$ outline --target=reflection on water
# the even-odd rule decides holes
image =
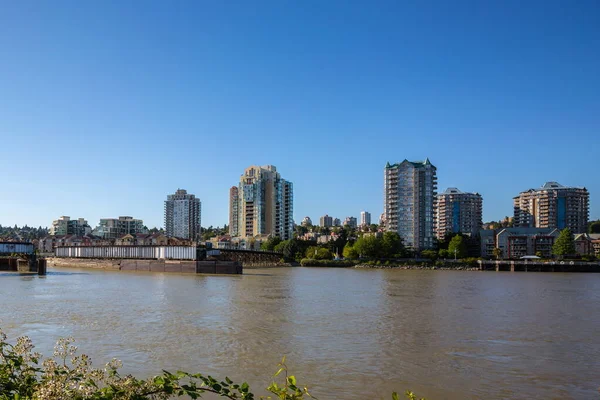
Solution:
[[[600,335],[600,275],[431,271],[407,271],[297,268],[289,269],[249,270],[244,276],[195,276],[59,269],[50,270],[46,277],[0,274],[1,326],[12,336],[29,334],[42,352],[49,354],[57,337],[73,335],[80,346],[99,365],[115,357],[124,360],[125,371],[145,375],[181,369],[248,380],[254,388],[265,387],[281,356],[287,355],[291,369],[323,399],[332,398],[356,399],[388,397],[391,391],[411,389],[432,399],[502,398],[594,398],[600,385]],[[325,385],[340,390],[334,395],[325,391]]]

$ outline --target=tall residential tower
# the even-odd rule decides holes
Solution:
[[[435,212],[437,182],[436,169],[427,158],[425,161],[413,162],[406,160],[400,163],[391,165],[387,162],[384,173],[384,188],[385,194],[384,207],[385,230],[397,232],[404,241],[405,245],[418,251],[434,247],[434,234]]]
[[[568,228],[574,233],[586,233],[589,215],[589,193],[586,188],[572,187],[566,187],[556,182],[548,182],[538,189],[530,189],[521,193],[514,198],[514,227],[556,228],[561,229]]]
[[[274,166],[269,165],[265,166],[252,166],[246,169],[240,179],[237,194],[238,199],[237,206],[238,236],[243,238],[272,235],[277,236],[284,240],[291,239],[293,235],[293,187],[292,183],[282,178]],[[235,207],[230,207],[230,219],[234,218]]]
[[[201,203],[199,198],[192,194],[188,194],[186,190],[178,189],[175,194],[168,195],[164,205],[164,210],[165,226],[166,236],[171,237],[194,240],[199,237],[201,228]]]
[[[448,233],[462,233],[474,236],[479,233],[482,228],[483,223],[482,218],[482,196],[478,193],[471,193],[463,192],[456,188],[449,188],[445,191],[437,196],[436,227],[436,235],[439,240],[443,240]]]

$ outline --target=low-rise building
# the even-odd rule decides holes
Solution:
[[[494,258],[494,248],[500,249],[500,258],[507,259],[518,259],[524,256],[529,256],[540,255],[541,257],[548,258],[552,256],[552,248],[555,241],[558,238],[560,231],[554,228],[503,228],[496,230],[484,230],[480,231],[481,246],[481,256],[485,258]]]
[[[91,233],[92,229],[88,223],[84,218],[80,218],[72,220],[69,216],[62,216],[53,221],[49,233],[52,236],[63,236],[68,235],[83,236]]]
[[[129,216],[121,216],[118,218],[109,218],[101,219],[98,227],[94,229],[93,234],[105,239],[117,239],[127,234],[134,235],[140,233],[148,233],[141,219],[135,219]]]
[[[600,256],[600,234],[590,234],[584,233],[582,234],[576,234],[574,237],[574,242],[577,254],[583,256]]]

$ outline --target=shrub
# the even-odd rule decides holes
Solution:
[[[322,267],[351,267],[357,264],[357,261],[351,260],[327,260],[307,259],[305,258],[300,261],[301,266]]]
[[[34,346],[28,337],[19,337],[15,345],[6,342],[6,336],[0,328],[0,399],[45,400],[89,399],[106,400],[136,400],[165,399],[176,397],[200,398],[206,393],[212,393],[222,398],[245,400],[254,400],[254,396],[246,382],[237,384],[227,377],[222,382],[210,376],[179,371],[175,373],[168,372],[146,379],[140,379],[129,375],[123,376],[118,372],[122,362],[114,359],[102,369],[93,368],[90,358],[84,354],[76,355],[77,349],[72,338],[60,339],[55,347],[54,357],[45,359],[40,365],[43,356],[32,351]],[[283,383],[272,382],[266,390],[282,400],[301,400],[305,398],[314,398],[305,386],[298,384],[295,376],[288,374],[288,369],[284,358],[278,365],[278,370],[274,377],[283,374]],[[411,392],[405,392],[407,400],[417,400],[416,396]],[[395,391],[392,395],[392,400],[398,400],[399,396]],[[339,398],[335,393],[331,393],[332,398]]]

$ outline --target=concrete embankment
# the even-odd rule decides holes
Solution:
[[[152,272],[175,273],[223,274],[242,274],[242,267],[239,263],[228,261],[202,261],[180,260],[144,260],[122,259],[92,259],[70,258],[48,258],[48,265],[54,267],[86,268],[95,269]]]

